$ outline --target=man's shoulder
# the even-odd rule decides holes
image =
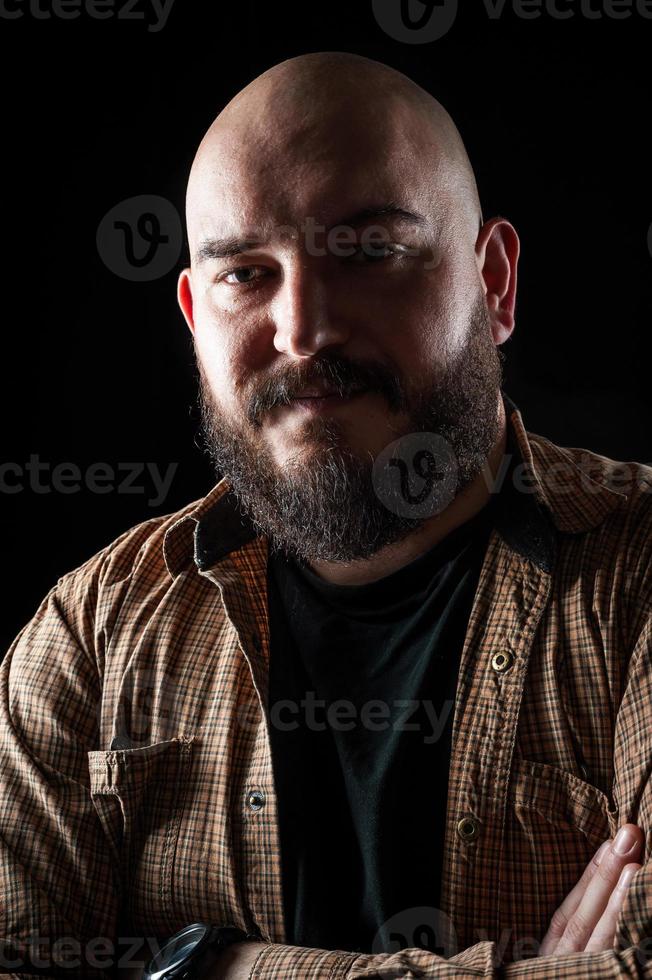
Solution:
[[[97,599],[100,592],[119,586],[132,578],[140,571],[153,587],[157,582],[170,577],[166,565],[163,545],[167,531],[196,509],[205,498],[199,497],[175,511],[153,517],[131,526],[78,566],[69,570],[59,577],[55,589],[61,602],[75,606]]]
[[[588,506],[599,495],[610,505],[606,507],[607,518],[616,523],[639,521],[652,533],[652,465],[636,460],[626,460],[609,457],[587,447],[561,446],[543,435],[527,432],[537,473],[545,491],[562,502],[565,495],[575,508],[581,508],[584,502]]]
[[[652,610],[652,466],[636,460],[615,459],[583,447],[559,446],[543,436],[528,433],[529,445],[548,506],[555,510],[557,527],[572,533],[558,537],[560,575],[564,582],[576,579],[579,569],[594,613],[602,598],[605,620],[617,613],[623,629],[623,650],[629,650],[642,630],[648,629]],[[596,587],[592,591],[588,584],[592,581]]]

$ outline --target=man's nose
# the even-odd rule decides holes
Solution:
[[[275,327],[274,345],[279,352],[298,357],[313,356],[323,348],[336,344],[345,344],[351,334],[344,317],[336,312],[335,296],[319,267],[320,263],[312,259],[304,259],[287,272],[274,300],[272,310]]]

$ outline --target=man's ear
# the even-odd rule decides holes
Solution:
[[[190,268],[186,268],[180,274],[177,287],[177,299],[182,312],[188,326],[193,336],[195,329],[193,311],[192,282]]]
[[[520,242],[517,234],[510,222],[503,218],[497,217],[490,220],[482,226],[476,244],[476,258],[483,285],[491,320],[494,342],[498,345],[502,344],[512,333],[515,323],[515,308],[517,277],[517,266],[520,249]]]

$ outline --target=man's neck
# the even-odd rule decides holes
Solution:
[[[310,561],[308,566],[323,580],[340,585],[363,585],[380,579],[400,569],[432,548],[456,528],[472,518],[488,503],[493,485],[506,449],[506,419],[502,395],[499,399],[499,434],[483,468],[473,481],[440,513],[427,520],[422,526],[402,540],[386,546],[370,558],[348,562]]]

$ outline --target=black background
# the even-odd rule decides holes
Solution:
[[[173,511],[205,494],[215,482],[209,462],[195,442],[198,428],[195,369],[190,336],[175,302],[176,276],[185,256],[170,273],[152,282],[130,282],[111,273],[98,254],[95,233],[104,214],[121,200],[143,194],[161,194],[182,211],[185,181],[197,143],[222,105],[255,76],[284,58],[315,50],[351,50],[385,62],[409,74],[442,101],[457,121],[475,167],[486,218],[501,213],[515,224],[522,242],[516,331],[503,348],[507,356],[505,388],[521,409],[527,427],[563,445],[582,446],[618,459],[652,462],[647,336],[651,310],[648,230],[652,221],[649,148],[651,19],[595,20],[579,15],[579,2],[565,1],[574,18],[521,20],[509,7],[493,21],[479,0],[466,0],[449,34],[430,44],[401,44],[386,35],[374,18],[370,0],[332,0],[328,3],[248,2],[226,4],[176,0],[164,29],[149,32],[146,20],[36,18],[25,3],[19,19],[0,18],[3,107],[3,459],[24,467],[33,453],[50,466],[73,462],[83,471],[93,463],[156,462],[161,469],[178,464],[170,492],[158,508],[147,503],[154,490],[142,476],[138,482],[147,492],[98,494],[82,487],[77,493],[36,493],[27,482],[19,493],[0,492],[6,589],[0,626],[2,652],[55,581],[139,521]],[[152,14],[141,0],[133,12]]]

